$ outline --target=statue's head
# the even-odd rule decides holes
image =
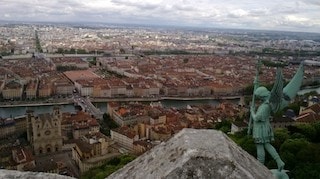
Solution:
[[[264,99],[269,97],[270,96],[270,92],[267,88],[262,86],[263,87],[259,87],[255,90],[254,95],[261,99]]]

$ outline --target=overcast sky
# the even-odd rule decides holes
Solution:
[[[94,22],[117,23],[170,25],[185,26],[209,27],[239,28],[299,31],[316,32],[320,32],[320,0],[223,0],[0,0],[0,20],[31,21],[75,22]]]

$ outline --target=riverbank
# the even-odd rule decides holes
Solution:
[[[165,97],[147,98],[91,98],[89,99],[93,102],[103,102],[120,101],[135,101],[150,102],[154,101],[171,100],[183,101],[198,100],[205,100],[209,99],[212,100],[224,100],[239,99],[242,97],[240,96],[228,96],[218,97],[210,96],[208,97]]]
[[[166,97],[146,98],[90,98],[91,102],[95,103],[104,102],[109,102],[113,101],[122,102],[128,102],[132,101],[147,102],[159,101],[168,100],[185,101],[200,100],[228,100],[239,99],[242,97],[240,96],[225,96],[221,97],[211,96],[209,97]],[[25,101],[17,101],[14,103],[0,104],[0,108],[19,107],[24,107],[41,106],[45,106],[62,105],[71,104],[74,102],[70,99],[66,99],[65,101],[50,102],[44,101],[33,101],[29,103]]]
[[[320,94],[320,86],[316,88],[305,88],[301,90],[296,94],[300,95],[304,95],[311,92],[317,92],[315,93]]]
[[[62,105],[72,104],[74,102],[67,101],[65,102],[58,102],[42,103],[28,103],[12,104],[1,104],[0,107],[1,108],[19,107],[28,107],[43,106],[47,106]]]

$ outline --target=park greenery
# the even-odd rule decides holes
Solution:
[[[91,178],[98,179],[103,179],[105,178],[114,172],[121,168],[128,163],[135,159],[135,156],[131,155],[122,155],[117,157],[110,159],[112,160],[107,161],[102,165],[100,167],[96,167],[91,169],[83,174],[80,178],[83,179],[93,179]]]
[[[148,51],[143,51],[142,54],[147,55],[203,55],[212,54],[214,53],[210,53],[203,51],[205,52],[192,52],[184,50],[161,50],[163,51],[157,50],[150,50]]]
[[[316,51],[312,50],[313,51],[305,50],[293,50],[283,49],[269,48],[265,48],[261,50],[263,51],[250,51],[249,54],[252,55],[266,56],[279,57],[285,57],[289,56],[300,57],[311,57],[318,56],[320,55],[320,51]],[[235,54],[244,53],[242,52],[236,52]]]
[[[82,68],[78,68],[77,66],[68,65],[66,66],[62,65],[58,65],[56,68],[57,71],[60,72],[70,71],[77,70],[84,70]]]
[[[88,58],[87,61],[88,61],[90,66],[96,66],[97,62],[96,57],[90,57],[92,58]]]
[[[104,119],[100,121],[100,132],[104,134],[105,135],[110,136],[110,130],[115,128],[119,127],[117,123],[116,124],[107,113],[104,113],[103,118]]]
[[[11,52],[4,51],[2,52],[0,52],[0,56],[2,57],[3,56],[8,56],[14,54],[10,51]]]
[[[84,49],[80,49],[70,48],[71,49],[58,48],[56,53],[61,54],[95,54],[95,53],[99,54],[103,54],[105,52],[98,50],[100,51],[96,50],[98,51],[88,51]]]
[[[83,54],[87,54],[88,52],[86,50],[82,49],[73,49],[75,48],[68,49],[58,48],[57,53],[66,54],[77,54],[75,53]]]
[[[36,45],[36,48],[38,52],[42,53],[43,51],[41,47],[40,41],[38,35],[38,31],[35,31],[35,39],[36,43],[35,41]]]

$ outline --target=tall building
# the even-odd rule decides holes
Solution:
[[[40,114],[37,116],[34,115],[33,111],[27,111],[27,137],[33,148],[35,155],[56,152],[61,150],[63,142],[63,140],[61,132],[61,126],[62,114],[59,107],[54,107],[53,111],[51,114],[47,113],[44,114]]]

